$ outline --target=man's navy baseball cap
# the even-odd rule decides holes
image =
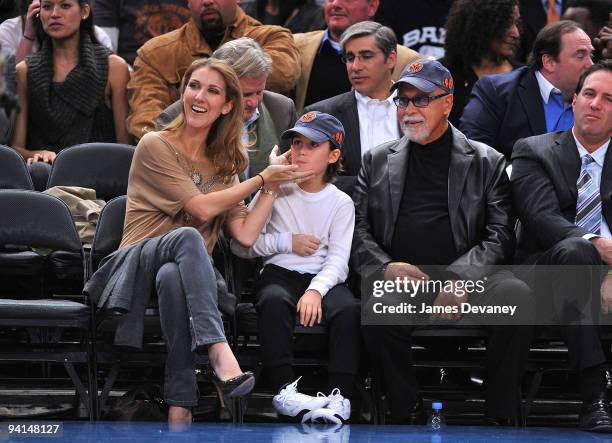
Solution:
[[[282,139],[289,139],[296,134],[302,135],[316,143],[321,143],[329,140],[337,149],[342,149],[343,141],[345,137],[345,133],[342,123],[336,118],[329,114],[316,111],[311,111],[301,116],[296,123],[294,127],[285,131],[281,136]]]
[[[405,68],[400,77],[391,87],[391,91],[395,90],[403,83],[409,84],[426,93],[432,93],[437,87],[449,93],[454,93],[454,84],[451,73],[439,62],[435,60],[419,60],[412,63]]]

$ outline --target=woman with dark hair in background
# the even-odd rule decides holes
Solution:
[[[131,139],[125,125],[128,109],[126,90],[129,74],[127,63],[98,43],[94,35],[90,4],[85,0],[41,0],[39,28],[43,36],[41,49],[17,65],[17,92],[21,108],[17,120],[11,146],[21,154],[30,164],[37,163],[31,170],[36,189],[44,189],[50,166],[58,152],[62,149],[76,144],[92,142],[107,142],[130,143]]]
[[[14,54],[17,63],[25,59],[28,54],[35,52],[39,49],[39,35],[36,29],[36,24],[37,16],[40,12],[40,0],[18,0],[16,7],[18,15],[8,19],[0,23],[0,43],[5,50]],[[103,30],[96,26],[94,28],[96,38],[99,43],[112,50],[112,45],[110,39]]]
[[[456,126],[468,101],[474,83],[483,76],[511,71],[518,66],[513,59],[520,37],[520,14],[517,0],[455,0],[449,12],[446,25],[445,57],[441,61],[451,72],[455,83],[454,104],[449,119],[452,124]]]

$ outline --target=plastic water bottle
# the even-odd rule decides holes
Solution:
[[[445,426],[445,421],[442,410],[442,402],[432,402],[432,413],[427,422],[428,426],[430,426],[432,430],[436,431],[440,430],[440,428]]]

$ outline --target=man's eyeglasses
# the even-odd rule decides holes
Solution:
[[[342,53],[341,58],[342,62],[346,64],[352,64],[357,58],[361,63],[366,63],[372,60],[378,53],[383,51],[376,52],[368,51],[362,51],[357,55],[350,53]]]
[[[427,107],[431,102],[435,100],[446,96],[451,93],[444,93],[439,95],[433,96],[416,96],[412,98],[405,97],[401,97],[397,96],[393,98],[393,101],[397,107],[402,108],[407,108],[411,101],[416,107],[423,108]]]

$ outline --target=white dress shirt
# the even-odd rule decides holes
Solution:
[[[400,134],[397,117],[397,108],[393,102],[396,92],[395,90],[387,99],[383,100],[374,99],[355,91],[359,121],[361,148],[361,154],[362,156],[371,149],[385,142],[400,139]]]
[[[535,76],[538,84],[542,99],[544,104],[548,104],[549,99],[550,95],[553,91],[560,93],[560,90],[547,80],[540,71],[536,71]]]

